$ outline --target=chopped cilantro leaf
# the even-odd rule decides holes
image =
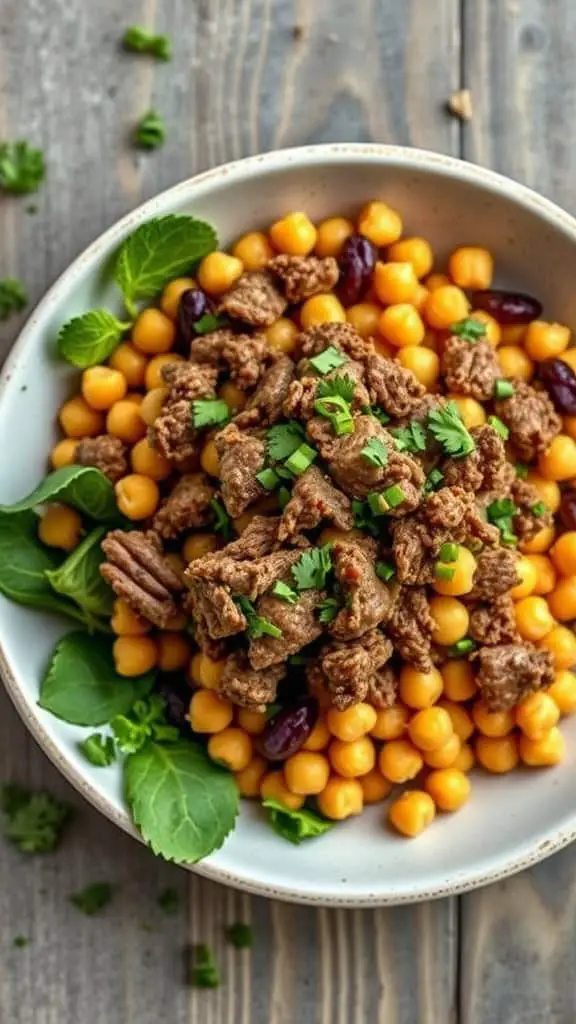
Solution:
[[[529,470],[528,471],[528,466],[520,462],[516,462],[514,465],[517,477],[520,479],[527,479]]]
[[[283,461],[291,456],[300,446],[305,440],[305,434],[303,429],[299,423],[295,421],[290,421],[286,423],[275,425],[268,430],[267,435],[267,447],[270,458],[274,461]]]
[[[144,746],[149,739],[159,742],[173,742],[179,738],[178,730],[173,726],[169,725],[166,718],[166,700],[159,694],[152,694],[149,698],[137,700],[127,714],[121,714],[113,717],[110,724],[117,746],[123,753],[134,754]]]
[[[264,636],[269,636],[275,638],[279,638],[283,635],[281,629],[264,617],[257,614],[253,604],[249,599],[244,596],[236,596],[234,599],[238,606],[245,616],[247,621],[247,630],[248,636],[252,639],[258,639]]]
[[[476,648],[476,643],[471,637],[465,637],[451,645],[447,650],[448,656],[457,658],[460,657],[465,656],[473,652]]]
[[[198,944],[193,947],[192,953],[194,957],[189,975],[189,984],[195,987],[206,988],[219,988],[220,980],[218,968],[213,953],[207,944]]]
[[[165,35],[156,35],[141,26],[129,26],[126,30],[122,40],[122,45],[125,50],[129,52],[148,54],[162,60],[167,61],[171,59],[171,46],[169,38]]]
[[[9,784],[2,787],[0,795],[0,808],[4,815],[3,831],[7,839],[11,842],[23,853],[51,852],[58,846],[64,827],[72,812],[69,805],[43,792],[35,793],[27,791],[15,784]]]
[[[518,509],[514,502],[508,498],[504,498],[493,501],[487,508],[486,513],[489,522],[494,523],[495,521],[504,517],[511,517],[517,514]]]
[[[372,465],[379,468],[383,468],[387,465],[389,456],[388,449],[381,439],[376,437],[372,437],[368,441],[365,447],[361,449],[361,456]]]
[[[343,365],[347,360],[345,356],[337,349],[333,346],[328,346],[323,352],[316,356],[309,359],[310,365],[322,376]]]
[[[487,331],[487,327],[485,323],[473,317],[469,317],[461,320],[451,325],[451,332],[464,340],[474,343],[478,340],[486,335]]]
[[[327,574],[332,570],[331,550],[332,544],[325,545],[304,551],[298,560],[292,567],[291,571],[298,590],[321,589],[325,586]]]
[[[428,415],[428,429],[435,439],[441,444],[446,455],[451,456],[456,459],[465,457],[475,450],[475,442],[463,422],[458,408],[454,402],[450,401],[445,406],[431,410]]]
[[[426,449],[426,433],[424,428],[419,421],[413,420],[407,427],[392,429],[391,432],[394,438],[396,447],[398,451],[411,453],[424,452]]]
[[[175,888],[169,887],[162,891],[158,898],[158,904],[167,915],[175,915],[179,909],[180,901],[178,893]]]
[[[332,597],[328,597],[318,604],[316,607],[319,613],[318,617],[321,624],[328,624],[333,621],[340,609],[339,601]]]
[[[387,425],[390,421],[391,417],[382,408],[377,406],[369,407],[362,410],[364,414],[373,416],[375,418],[383,425]]]
[[[443,483],[444,477],[441,471],[437,469],[432,469],[428,475],[424,487],[424,493],[431,493],[439,487]]]
[[[0,281],[0,321],[6,320],[12,315],[22,310],[26,305],[28,300],[26,291],[21,281],[14,278],[5,278]]]
[[[210,333],[221,327],[225,326],[230,323],[225,316],[221,316],[209,313],[207,313],[194,322],[192,328],[194,335],[202,335]]]
[[[140,120],[137,124],[134,130],[134,144],[139,147],[144,149],[151,150],[158,148],[163,145],[166,135],[166,127],[164,121],[157,112],[153,110],[149,110]]]
[[[543,501],[539,501],[530,507],[530,511],[533,516],[539,518],[545,516],[547,511],[547,507]]]
[[[219,499],[211,499],[210,506],[214,515],[213,527],[214,531],[221,534],[227,540],[231,539],[232,535],[232,531],[231,520]]]
[[[507,440],[509,436],[509,428],[504,424],[500,418],[494,415],[488,416],[488,423],[499,435],[503,440]]]
[[[44,158],[41,150],[30,147],[26,141],[21,141],[0,143],[0,190],[20,194],[30,193],[36,191],[44,178],[45,172]]]
[[[230,943],[237,949],[241,949],[250,948],[253,944],[253,932],[251,927],[246,924],[238,922],[233,924],[226,929],[226,935]]]
[[[380,536],[380,529],[379,525],[375,519],[368,500],[362,501],[355,499],[351,501],[351,506],[354,517],[354,528],[368,532],[375,537]]]
[[[345,375],[342,376],[338,375],[331,379],[319,381],[316,391],[316,399],[340,397],[348,404],[353,400],[355,386],[354,381]]]
[[[391,581],[395,574],[395,566],[390,562],[384,561],[376,562],[376,573],[377,577],[385,582]]]
[[[100,911],[112,900],[113,888],[109,883],[103,882],[100,883],[94,883],[86,887],[82,890],[70,896],[70,902],[79,910],[88,916],[92,916]]]
[[[279,599],[291,604],[295,604],[298,600],[298,594],[289,586],[281,581],[277,581],[272,588],[271,594]]]
[[[199,399],[192,402],[193,424],[196,429],[221,424],[227,421],[230,415],[230,407],[221,399]]]

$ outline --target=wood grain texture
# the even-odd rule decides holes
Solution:
[[[463,129],[463,153],[470,160],[491,166],[535,188],[574,213],[576,205],[572,171],[576,160],[576,134],[574,129],[576,106],[576,9],[570,0],[502,0],[475,0],[464,5],[464,84],[471,89],[475,116]],[[461,1024],[571,1024],[576,1018],[576,968],[573,955],[576,934],[574,925],[576,849],[572,846],[550,860],[514,878],[461,898]]]
[[[360,0],[166,0],[99,0],[0,0],[0,138],[25,137],[45,150],[49,171],[32,216],[26,200],[0,200],[0,277],[15,274],[25,279],[33,302],[89,242],[135,204],[198,170],[257,151],[309,142],[378,140],[428,147],[450,153],[458,152],[460,127],[443,113],[444,100],[459,83],[459,0]],[[78,818],[58,855],[27,859],[0,845],[0,1022],[8,1024],[217,1024],[447,1024],[456,1020],[457,917],[455,900],[385,911],[317,911],[254,899],[216,886],[159,861],[96,814],[58,776],[23,729],[5,695],[0,692],[0,779],[12,778],[65,795],[78,807]],[[119,52],[118,41],[126,24],[141,23],[172,35],[176,55],[169,66]],[[198,940],[213,945],[225,983],[215,992],[188,990],[183,983],[183,947]],[[169,134],[165,147],[152,155],[138,155],[127,142],[135,121],[152,106],[166,118]],[[85,919],[67,902],[70,892],[101,878],[117,884],[115,900],[99,919]],[[253,922],[256,937],[253,951],[239,953],[225,943],[224,926],[236,920]],[[164,918],[156,904],[157,895],[168,884],[178,888],[183,908],[175,918]],[[22,321],[0,325],[0,351],[6,353]],[[17,933],[32,937],[26,949],[11,948]]]

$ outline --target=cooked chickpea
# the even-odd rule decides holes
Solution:
[[[511,734],[503,737],[492,737],[481,735],[477,737],[475,745],[475,755],[481,766],[491,773],[503,774],[513,770],[517,766],[519,759],[518,746],[515,736]]]
[[[407,837],[412,838],[418,835],[431,824],[435,816],[435,807],[434,802],[430,795],[420,790],[413,790],[404,793],[391,804],[388,814],[388,821],[398,832]]]
[[[466,803],[469,798],[471,790],[470,782],[465,773],[453,768],[447,768],[431,772],[425,782],[426,790],[440,810],[446,812],[456,811]]]
[[[141,406],[137,405],[128,399],[124,399],[114,403],[107,413],[106,424],[106,429],[108,433],[128,444],[135,444],[146,434],[146,424],[141,414]]]
[[[453,733],[452,721],[447,711],[440,707],[430,707],[417,712],[410,721],[408,729],[409,738],[420,751],[432,751],[440,749],[450,738]]]
[[[355,778],[365,774],[374,768],[376,760],[376,752],[372,739],[367,736],[363,736],[350,742],[334,739],[329,746],[328,754],[332,767],[336,773],[346,778]]]
[[[524,735],[532,739],[538,739],[556,725],[560,717],[560,711],[552,696],[545,692],[539,691],[527,695],[517,706],[515,710],[515,717],[516,723]]]
[[[110,623],[113,632],[117,635],[138,636],[146,634],[151,628],[151,623],[139,615],[122,599],[115,599],[113,607],[113,612]]]
[[[532,595],[517,602],[515,608],[516,627],[523,640],[536,641],[544,637],[554,627],[554,620],[546,600],[542,597]]]
[[[412,303],[421,315],[424,310],[429,294],[428,289],[420,282],[418,282],[415,294],[412,299]]]
[[[325,789],[330,775],[330,767],[328,759],[322,753],[300,750],[285,761],[284,768],[284,776],[289,790],[293,793],[303,796],[317,795]]]
[[[411,263],[405,262],[395,262],[385,263],[378,261],[374,267],[373,283],[375,292],[379,300],[385,305],[389,305],[412,302],[417,292],[418,286],[418,279]]]
[[[381,307],[374,303],[362,302],[351,306],[346,311],[347,321],[365,338],[369,338],[376,334],[378,327],[378,323],[381,311]]]
[[[452,645],[467,635],[469,624],[469,614],[465,605],[455,598],[438,596],[431,599],[429,603],[430,613],[434,623],[432,638],[435,643],[444,646]]]
[[[571,668],[576,665],[576,637],[573,631],[564,625],[556,625],[547,635],[540,640],[538,645],[540,649],[547,650],[552,654],[554,665],[557,670]]]
[[[513,730],[515,723],[513,711],[509,709],[496,711],[490,711],[481,700],[476,700],[472,709],[472,717],[475,725],[479,732],[486,736],[494,738],[499,738],[507,736]]]
[[[93,366],[83,371],[81,387],[83,397],[90,407],[99,411],[104,411],[108,409],[116,402],[124,398],[127,390],[127,381],[121,372],[107,366]]]
[[[562,420],[563,428],[563,432],[572,438],[576,440],[576,416],[564,416]]]
[[[180,303],[183,294],[187,291],[197,287],[195,280],[190,277],[181,277],[173,280],[166,285],[162,294],[160,305],[163,313],[173,320],[177,319]]]
[[[397,356],[398,361],[406,368],[410,370],[421,384],[430,392],[435,392],[438,383],[440,372],[440,361],[437,353],[423,345],[407,346],[399,349]]]
[[[168,352],[173,346],[176,335],[176,330],[174,322],[158,309],[151,307],[142,311],[138,316],[134,324],[132,332],[132,343],[137,350],[147,355],[156,355]]]
[[[567,531],[561,535],[551,549],[550,554],[553,562],[558,572],[564,576],[569,576],[576,575],[576,531]]]
[[[182,612],[177,612],[166,621],[165,628],[172,632],[180,632],[188,629],[190,619]],[[178,559],[178,555],[172,553],[165,556],[167,562],[174,567],[176,559]],[[183,571],[184,567],[183,565],[180,571]]]
[[[461,596],[468,593],[472,590],[475,571],[477,563],[473,554],[464,545],[458,545],[456,560],[447,564],[448,569],[453,571],[451,578],[434,578],[433,586],[437,593],[446,596]]]
[[[391,783],[402,784],[415,778],[423,768],[423,760],[421,752],[407,739],[399,739],[386,742],[381,749],[378,758],[378,769]]]
[[[472,735],[474,731],[474,724],[469,710],[456,702],[442,698],[438,706],[444,709],[450,717],[453,729],[458,738],[463,742],[467,741]]]
[[[170,474],[172,470],[171,463],[162,456],[157,449],[151,446],[148,438],[144,437],[137,442],[132,449],[130,455],[131,467],[135,473],[148,477],[158,482],[165,480]]]
[[[130,342],[122,342],[114,351],[108,360],[109,366],[120,372],[124,377],[129,388],[139,388],[143,386],[147,364],[147,359],[145,355],[137,350]]]
[[[457,758],[462,746],[462,742],[454,731],[444,745],[436,750],[430,751],[423,751],[423,758],[425,765],[436,769],[452,767]]]
[[[329,293],[315,295],[305,301],[300,310],[300,322],[303,330],[307,330],[312,327],[327,323],[346,323],[346,311],[336,296]]]
[[[448,700],[456,703],[465,701],[475,696],[477,690],[472,665],[467,660],[456,659],[448,661],[442,665],[441,671],[443,682],[443,693]]]
[[[74,464],[76,456],[77,444],[77,440],[70,438],[66,438],[55,445],[52,449],[50,457],[51,465],[54,470],[70,465]]]
[[[176,363],[183,362],[183,357],[176,353],[166,353],[153,357],[148,363],[145,374],[145,386],[148,391],[165,386],[165,382],[162,374],[162,370],[165,366]]]
[[[339,257],[341,253],[343,246],[348,237],[354,233],[354,226],[351,221],[343,217],[334,217],[323,220],[318,226],[315,247],[315,252],[318,257]]]
[[[433,292],[443,287],[452,285],[452,282],[446,274],[440,273],[431,273],[425,278],[424,283],[429,292]]]
[[[523,345],[527,325],[502,325],[501,329],[503,342],[508,345],[517,346]]]
[[[547,692],[550,697],[552,697],[562,715],[572,715],[576,709],[576,674],[566,669],[562,669],[557,671],[553,682]]]
[[[233,526],[238,536],[241,536],[250,524],[256,514],[255,512],[246,512],[233,520]]]
[[[367,238],[378,248],[392,245],[400,239],[403,228],[402,220],[399,214],[385,203],[381,201],[371,201],[363,207],[358,220],[358,230],[360,234]]]
[[[158,666],[161,671],[166,672],[180,671],[186,667],[190,658],[191,646],[189,639],[184,633],[164,631],[157,634],[155,638],[158,650]]]
[[[519,737],[519,751],[522,762],[531,767],[539,767],[552,766],[561,762],[565,755],[565,741],[559,727],[552,727],[549,731],[536,739],[532,739],[524,735]]]
[[[484,425],[486,421],[486,412],[482,404],[471,397],[449,394],[449,399],[454,402],[459,412],[465,427],[470,430]]]
[[[540,455],[538,462],[539,471],[544,478],[554,481],[564,481],[576,476],[576,441],[571,437],[565,434],[558,434],[552,441],[546,452]]]
[[[453,763],[449,766],[463,772],[467,772],[471,771],[475,763],[475,758],[473,749],[468,743],[462,743],[459,753]]]
[[[190,664],[190,677],[193,682],[202,687],[208,690],[217,690],[224,671],[225,662],[215,660],[204,653],[199,652],[193,655]]]
[[[316,722],[311,732],[306,740],[302,745],[302,750],[318,751],[322,751],[327,748],[332,738],[331,734],[326,721],[320,717]]]
[[[312,252],[315,246],[317,238],[316,228],[304,212],[298,211],[289,214],[272,224],[269,231],[271,241],[277,251],[297,256],[305,256]]]
[[[235,772],[240,772],[247,768],[253,756],[253,748],[250,736],[241,729],[232,726],[224,729],[211,736],[207,748],[209,757],[229,770]]]
[[[395,704],[387,708],[377,710],[377,714],[376,721],[369,733],[377,740],[388,740],[397,739],[403,736],[407,729],[409,714],[407,708],[401,704]]]
[[[61,549],[68,552],[73,550],[80,542],[82,535],[82,519],[76,510],[65,505],[53,504],[47,507],[38,524],[38,535],[41,542],[47,546]]]
[[[317,798],[318,807],[321,813],[327,818],[340,821],[362,813],[364,801],[363,789],[359,781],[355,779],[333,777],[328,780],[326,786]]]
[[[200,457],[201,468],[209,475],[218,479],[220,472],[220,463],[216,446],[213,440],[207,440],[203,446]]]
[[[218,549],[218,537],[215,534],[198,532],[186,538],[182,550],[184,561],[187,563],[191,562]]]
[[[142,675],[152,670],[157,665],[157,648],[153,639],[148,636],[139,636],[127,635],[125,636],[118,636],[113,645],[113,656],[116,670],[119,675],[127,677],[133,677]]]
[[[531,540],[522,542],[519,546],[522,553],[530,555],[535,554],[540,554],[546,552],[553,544],[555,537],[555,529],[553,524],[541,528]]]
[[[247,400],[246,394],[231,381],[225,381],[220,387],[218,393],[218,397],[225,401],[234,414],[239,412],[245,407]]]
[[[576,619],[576,575],[572,575],[561,579],[554,590],[549,594],[547,599],[550,611],[553,617],[562,622]]]
[[[523,349],[516,345],[503,344],[499,346],[497,353],[497,357],[502,375],[507,378],[518,379],[528,383],[532,380],[535,370],[534,363]]]
[[[388,797],[391,792],[393,787],[391,782],[383,776],[379,770],[375,768],[370,772],[363,776],[358,780],[362,788],[364,804],[373,804],[381,802]]]
[[[266,726],[267,720],[266,712],[255,711],[244,708],[239,708],[237,712],[237,721],[240,728],[250,735],[255,736],[262,734]]]
[[[529,324],[526,330],[524,345],[527,353],[536,363],[551,358],[556,358],[569,347],[571,335],[569,327],[556,323],[552,323],[536,320]]]
[[[261,784],[267,769],[267,761],[262,756],[255,756],[245,768],[240,771],[234,773],[236,784],[241,795],[245,798],[256,798],[260,796]]]
[[[260,795],[263,800],[273,800],[283,805],[291,810],[297,810],[304,804],[305,796],[292,793],[287,787],[283,770],[277,770],[267,773],[263,778],[260,787]]]
[[[411,264],[413,268],[417,278],[422,278],[430,273],[433,263],[433,254],[430,244],[422,237],[411,237],[402,239],[390,246],[387,254],[389,261]]]
[[[529,556],[523,556],[518,559],[516,566],[516,570],[519,581],[510,591],[511,596],[515,601],[530,596],[534,591],[537,583],[538,575],[536,566],[530,560]]]
[[[292,355],[296,350],[298,343],[298,328],[294,321],[286,317],[281,317],[268,327],[265,332],[269,347],[272,352],[281,354]]]
[[[453,251],[449,260],[449,274],[456,285],[463,289],[481,290],[490,288],[493,279],[494,263],[492,256],[486,249],[480,247],[462,246]]]
[[[407,706],[418,710],[432,706],[439,698],[442,692],[443,684],[442,677],[438,669],[433,668],[426,672],[419,670],[408,664],[404,664],[401,669],[399,691],[400,698]]]
[[[225,252],[213,251],[203,258],[198,269],[198,281],[201,288],[210,295],[217,296],[224,294],[237,282],[244,270],[243,264],[240,259]]]
[[[397,348],[419,345],[424,340],[425,328],[421,317],[417,310],[410,304],[389,305],[381,314],[378,323],[378,329],[385,341]]]
[[[260,271],[265,267],[269,259],[273,258],[274,252],[267,236],[263,232],[253,231],[242,236],[234,245],[232,251],[232,255],[242,262],[244,268],[248,271]]]
[[[138,474],[129,474],[118,481],[115,485],[116,500],[119,510],[128,518],[134,521],[146,519],[153,515],[159,503],[160,495],[157,483],[148,477]]]
[[[101,412],[92,409],[81,395],[77,395],[63,404],[59,412],[59,421],[65,435],[69,438],[77,439],[96,436],[104,432],[104,419]]]
[[[377,718],[377,713],[374,707],[366,703],[358,703],[344,710],[333,708],[328,711],[326,718],[326,722],[331,734],[338,739],[348,742],[356,740],[370,732],[376,724]]]
[[[447,330],[455,323],[465,318],[469,310],[469,302],[463,291],[454,285],[446,285],[431,292],[426,303],[424,314],[425,319],[429,326],[436,330]]]
[[[470,313],[470,317],[485,324],[486,328],[485,338],[493,348],[497,348],[502,339],[502,330],[500,325],[497,320],[488,313],[483,310],[476,310]]]
[[[231,703],[211,690],[205,689],[199,689],[192,696],[189,711],[189,719],[192,730],[197,733],[206,734],[216,734],[229,727],[233,718],[233,707]]]

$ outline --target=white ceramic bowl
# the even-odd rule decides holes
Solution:
[[[576,324],[576,290],[572,281],[576,255],[576,220],[523,186],[485,170],[441,155],[385,146],[331,145],[276,152],[220,167],[183,183],[154,198],[116,224],[87,249],[58,280],[30,318],[6,364],[0,382],[0,438],[3,449],[0,500],[13,501],[28,492],[45,473],[47,451],[55,434],[55,410],[77,383],[76,374],[52,359],[51,343],[60,324],[90,307],[114,301],[101,284],[101,267],[126,235],[150,217],[177,212],[191,212],[215,224],[225,245],[254,226],[264,226],[291,209],[306,209],[313,219],[354,211],[369,198],[383,197],[403,214],[406,234],[421,234],[432,242],[440,267],[449,250],[461,243],[484,245],[495,254],[499,281],[534,293],[543,301],[549,317]],[[419,900],[459,892],[518,871],[566,845],[576,834],[576,804],[573,781],[576,769],[576,719],[562,726],[568,740],[568,758],[559,768],[516,772],[505,777],[474,776],[472,801],[458,815],[441,817],[418,841],[407,842],[382,827],[382,806],[339,826],[323,838],[294,848],[269,830],[256,809],[245,802],[237,829],[221,850],[193,869],[209,878],[257,893],[299,902],[352,906],[370,906]],[[60,721],[37,707],[38,683],[54,641],[65,630],[62,622],[0,599],[0,663],[5,683],[20,714],[46,753],[83,795],[119,826],[135,835],[122,799],[119,771],[93,768],[78,754],[75,744],[84,731]]]

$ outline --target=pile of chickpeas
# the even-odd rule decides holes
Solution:
[[[185,672],[193,689],[188,719],[194,732],[208,736],[208,754],[233,772],[243,797],[275,800],[295,810],[312,796],[323,815],[339,821],[387,798],[394,787],[421,780],[421,788],[407,790],[390,803],[387,820],[404,836],[417,836],[437,813],[458,810],[470,796],[469,772],[476,763],[490,773],[505,774],[521,763],[535,768],[558,763],[565,752],[558,719],[576,711],[576,637],[566,623],[576,619],[576,530],[560,534],[550,525],[520,547],[519,582],[512,592],[520,637],[552,653],[557,674],[551,688],[527,696],[513,710],[489,712],[480,700],[469,661],[452,660],[426,673],[406,664],[400,671],[398,703],[381,711],[364,702],[342,711],[327,706],[320,694],[321,716],[301,749],[276,768],[258,753],[258,737],[266,726],[266,715],[238,708],[216,693],[225,664],[193,650],[183,615],[159,632],[118,599],[113,607],[114,655],[118,674],[132,677],[157,667],[164,672]],[[560,357],[576,371],[576,354],[568,327],[538,320],[524,326],[503,326],[485,311],[472,309],[466,292],[492,286],[493,256],[483,248],[463,245],[450,255],[446,273],[434,272],[432,246],[422,237],[403,238],[402,217],[381,200],[366,204],[356,222],[336,215],[315,225],[304,212],[291,212],[263,232],[246,233],[230,250],[210,253],[199,265],[196,278],[179,278],[166,286],[158,306],[140,312],[129,340],[120,344],[106,364],[83,371],[80,393],[63,404],[58,418],[65,437],[51,451],[54,469],[74,462],[77,439],[109,433],[129,446],[130,472],[115,485],[118,507],[129,520],[142,523],[155,513],[172,467],[146,439],[167,393],[160,373],[164,365],[185,358],[174,350],[179,299],[183,292],[198,285],[213,299],[230,289],[245,270],[260,270],[274,253],[338,257],[348,236],[359,232],[386,253],[375,269],[371,286],[363,301],[345,308],[335,293],[316,295],[306,300],[292,317],[281,317],[265,331],[271,350],[298,358],[298,331],[328,322],[349,322],[385,356],[398,359],[431,393],[438,389],[441,347],[451,325],[469,315],[483,322],[504,376],[530,382],[540,361]],[[436,580],[430,605],[436,645],[451,646],[467,635],[470,613],[460,598],[470,592],[476,563],[472,553],[460,546],[452,580]],[[576,483],[576,417],[564,417],[563,430],[527,476],[553,514],[559,511],[562,482]],[[54,504],[40,521],[39,534],[43,543],[70,551],[80,542],[83,524],[75,510]],[[180,566],[222,545],[210,531],[195,531],[183,539],[180,553],[167,556]],[[468,429],[482,425],[488,417],[483,405],[468,396],[451,394]],[[220,472],[214,441],[206,440],[198,454],[199,467],[216,480]],[[240,535],[255,514],[277,511],[275,496],[270,496],[233,522]],[[225,382],[218,393],[234,411],[242,410],[247,398],[232,382]],[[319,541],[334,540],[338,532],[327,528]]]

